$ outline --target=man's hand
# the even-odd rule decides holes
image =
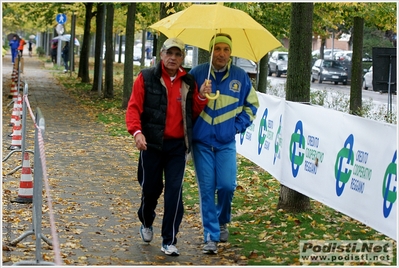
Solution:
[[[212,92],[212,87],[211,80],[207,80],[207,78],[202,85],[201,85],[199,93],[202,98],[206,98],[206,94],[208,94]]]
[[[147,150],[147,146],[145,145],[147,145],[145,137],[142,133],[138,133],[134,138],[135,139],[136,147],[140,150]]]

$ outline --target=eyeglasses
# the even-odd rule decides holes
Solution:
[[[173,53],[172,51],[167,51],[165,52],[168,57],[170,57],[174,56],[178,58],[184,57],[182,56],[184,55],[180,52]]]

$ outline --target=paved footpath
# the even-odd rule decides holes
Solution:
[[[159,200],[156,222],[154,223],[155,235],[151,244],[143,243],[138,232],[140,224],[136,215],[140,200],[140,187],[136,180],[137,152],[131,138],[110,136],[103,125],[96,121],[95,114],[81,105],[54,78],[53,73],[62,71],[44,67],[44,63],[35,57],[29,57],[24,55],[24,71],[20,74],[21,80],[28,84],[28,99],[33,112],[39,106],[45,119],[45,133],[44,138],[47,173],[51,190],[55,220],[63,265],[94,265],[98,266],[125,265],[245,265],[235,253],[236,249],[229,248],[229,244],[222,245],[218,255],[202,255],[202,233],[198,210],[186,212],[178,238],[179,257],[166,256],[160,250],[161,241],[160,232],[163,199]],[[32,229],[32,204],[10,203],[18,194],[21,170],[9,175],[7,174],[20,164],[21,154],[17,153],[2,163],[2,198],[3,266],[11,265],[20,261],[35,261],[36,250],[33,236],[29,236],[13,247],[5,246],[7,242]],[[10,151],[11,138],[7,136],[13,130],[9,125],[12,105],[7,107],[11,100],[8,97],[11,86],[12,69],[11,58],[8,53],[2,60],[3,89],[2,94],[2,160]],[[51,235],[46,194],[43,187],[43,204],[42,233],[51,240]],[[34,149],[34,124],[29,114],[26,119],[26,146],[29,151]],[[54,262],[54,254],[52,248],[42,241],[41,254],[44,261]],[[33,167],[33,155],[30,160]]]

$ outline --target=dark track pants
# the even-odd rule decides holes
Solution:
[[[138,216],[143,225],[148,228],[152,226],[156,215],[155,210],[160,196],[164,187],[164,214],[162,222],[162,228],[161,232],[164,245],[174,245],[177,241],[176,237],[182,220],[184,211],[182,197],[182,187],[186,163],[186,148],[183,139],[179,140],[164,140],[163,150],[161,151],[149,148],[145,151],[141,151],[138,166],[138,180],[142,188],[141,204],[138,212]],[[163,181],[163,175],[165,182]]]

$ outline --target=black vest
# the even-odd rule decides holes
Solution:
[[[156,67],[154,67],[142,70],[142,73],[144,81],[144,87],[145,93],[144,98],[143,111],[141,118],[142,132],[146,139],[147,146],[155,149],[162,150],[164,132],[166,119],[167,101],[167,90],[162,81],[162,70],[161,65],[159,62]],[[187,150],[187,152],[190,152],[192,135],[192,105],[193,90],[195,89],[195,84],[193,76],[187,73],[186,75],[182,77],[182,84],[181,88],[182,92],[182,103],[185,141]],[[187,91],[185,95],[184,91],[185,87]]]

